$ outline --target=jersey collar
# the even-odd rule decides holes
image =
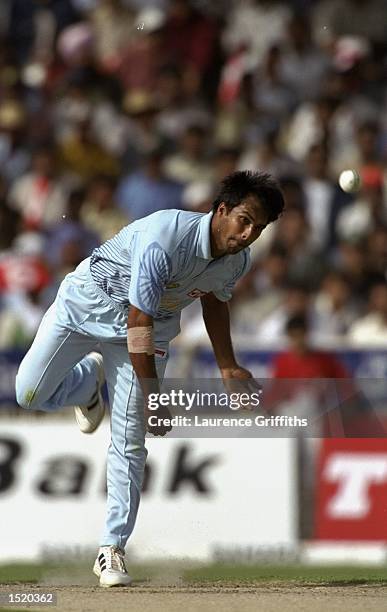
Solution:
[[[208,213],[203,215],[201,219],[198,227],[198,231],[196,249],[196,255],[201,258],[208,260],[212,260],[213,258],[211,254],[211,242],[210,238],[211,234],[211,222],[213,214],[213,210]]]

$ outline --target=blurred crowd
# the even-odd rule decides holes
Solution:
[[[125,224],[162,208],[209,211],[218,182],[229,173],[242,168],[272,173],[281,183],[287,208],[279,222],[267,228],[252,249],[252,271],[239,283],[232,302],[232,325],[238,338],[248,338],[256,347],[283,346],[288,322],[293,317],[306,317],[312,341],[322,346],[387,347],[387,0],[213,0],[2,0],[0,4],[0,349],[27,348],[64,275]],[[358,171],[362,180],[360,192],[345,194],[338,185],[339,173],[348,167]],[[197,341],[195,306],[182,336],[187,343]]]

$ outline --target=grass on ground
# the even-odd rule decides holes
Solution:
[[[216,564],[196,566],[184,564],[179,566],[175,561],[172,573],[181,578],[181,585],[189,586],[217,584],[241,585],[246,586],[250,584],[278,582],[305,585],[351,585],[371,584],[383,586],[387,586],[387,567],[351,566],[313,566],[291,565],[246,565]],[[47,576],[67,576],[70,584],[72,576],[76,585],[79,575],[87,575],[91,570],[89,566],[84,563],[77,565],[54,563],[36,564],[16,564],[0,565],[0,585],[23,583],[38,584],[47,580]],[[168,563],[163,564],[135,565],[130,564],[130,571],[135,583],[148,583],[165,575],[167,579],[171,569]]]

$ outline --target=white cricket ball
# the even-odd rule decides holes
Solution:
[[[353,193],[359,190],[361,184],[361,180],[359,175],[357,171],[353,170],[345,170],[340,174],[339,179],[339,184],[342,190],[348,193]]]

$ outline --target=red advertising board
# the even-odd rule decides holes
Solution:
[[[334,438],[322,440],[317,466],[315,516],[315,538],[320,540],[361,541],[387,541],[387,439],[367,439],[349,439]]]

